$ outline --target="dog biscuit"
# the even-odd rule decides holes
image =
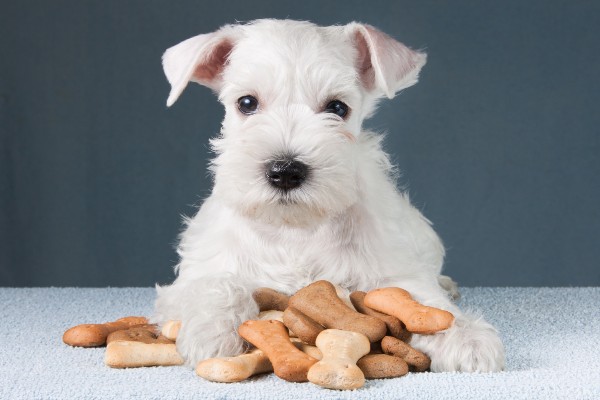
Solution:
[[[306,354],[295,347],[290,340],[287,329],[283,323],[275,320],[250,320],[245,322],[237,329],[240,336],[264,352],[272,364],[274,372],[277,376],[285,380],[293,382],[303,382],[307,381],[307,377],[308,369],[319,360]]]
[[[357,312],[351,309],[339,298],[333,285],[329,282],[322,280],[313,283],[295,293],[289,300],[289,306],[293,307],[326,328],[330,328],[351,331],[361,333],[368,337],[371,342],[377,342],[386,334],[387,328],[384,322],[380,319]]]
[[[436,308],[423,305],[414,300],[406,290],[395,287],[389,287],[369,291],[364,298],[364,304],[368,307],[380,312],[396,317],[404,323],[408,331],[420,334],[432,334],[449,328],[454,320],[454,316],[450,312]]]
[[[128,329],[134,326],[136,326],[148,324],[148,320],[144,317],[138,317],[132,316],[121,318],[115,321],[102,324],[83,324],[75,326],[67,330],[63,335],[63,342],[68,345],[79,347],[94,347],[106,345],[106,340],[109,334],[116,331]]]
[[[384,352],[403,359],[415,372],[422,372],[430,368],[431,361],[429,357],[423,353],[415,349],[409,345],[396,338],[389,336],[385,336],[381,342],[381,346]]]
[[[412,335],[406,328],[402,322],[397,318],[390,315],[384,314],[368,307],[364,303],[364,297],[366,296],[366,292],[360,291],[356,291],[350,294],[350,300],[357,311],[361,313],[375,317],[382,320],[386,325],[388,334],[405,342],[409,342]]]
[[[127,330],[116,331],[110,334],[107,339],[107,346],[105,356],[105,364],[113,368],[127,368],[157,366],[166,366],[181,365],[184,361],[177,351],[176,346],[174,342],[159,334],[154,326],[145,326],[141,327],[134,327]]]

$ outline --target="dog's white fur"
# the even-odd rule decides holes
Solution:
[[[167,50],[163,58],[165,72],[172,88],[167,104],[173,104],[191,80],[214,89],[227,110],[220,136],[210,142],[216,155],[210,168],[214,175],[214,190],[195,216],[187,221],[178,249],[180,259],[174,284],[158,287],[154,321],[183,320],[176,347],[191,366],[208,357],[234,355],[243,351],[243,342],[235,331],[241,322],[256,317],[258,309],[251,296],[255,288],[265,286],[290,294],[314,281],[324,279],[349,290],[366,290],[388,286],[403,287],[422,303],[451,311],[457,319],[449,330],[433,335],[415,335],[410,344],[432,356],[432,371],[498,371],[504,368],[504,349],[495,329],[480,317],[460,311],[450,298],[456,288],[450,279],[440,275],[445,249],[427,219],[411,205],[407,195],[396,188],[394,169],[381,147],[381,136],[361,130],[362,121],[373,113],[377,100],[415,84],[426,54],[414,51],[367,24],[351,23],[344,26],[320,27],[305,21],[258,20],[247,24],[225,26],[216,32],[193,37]],[[274,189],[265,178],[265,163],[290,154],[310,167],[310,177],[298,188],[285,192]],[[254,95],[260,102],[258,113],[248,116],[237,110],[237,100],[244,95]],[[349,104],[351,112],[345,120],[322,109],[334,98]]]

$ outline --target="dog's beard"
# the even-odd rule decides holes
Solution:
[[[243,215],[253,220],[270,225],[297,227],[303,227],[305,228],[317,225],[329,214],[325,210],[287,201],[283,201],[275,204],[264,205],[265,204],[242,208],[240,210]]]
[[[314,193],[307,186],[288,191],[275,189],[264,184],[253,193],[247,193],[232,204],[243,216],[261,223],[278,226],[302,227],[306,228],[317,225],[325,219],[344,211],[351,204],[341,204],[338,199],[320,197],[318,193]],[[258,196],[253,198],[253,194]]]

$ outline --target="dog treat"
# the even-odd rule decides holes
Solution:
[[[307,377],[308,369],[319,360],[304,353],[296,348],[290,340],[287,329],[283,323],[275,320],[250,320],[245,322],[237,329],[240,336],[261,350],[266,354],[273,366],[274,373],[279,377],[285,380],[293,382],[303,382],[307,381]]]
[[[212,358],[199,362],[195,370],[197,375],[210,381],[226,383],[237,382],[244,380],[254,375],[264,373],[273,372],[273,366],[264,352],[259,349],[254,349],[249,352],[235,357]],[[297,348],[318,360],[322,358],[320,350],[314,346],[311,346],[301,342],[296,339],[293,343]]]
[[[271,310],[284,311],[288,306],[289,296],[272,289],[263,287],[256,289],[253,293],[253,298],[259,307],[259,311],[266,311]]]
[[[283,317],[284,313],[283,311],[273,310],[269,310],[267,311],[263,311],[259,312],[258,317],[257,319],[262,320],[277,320],[281,322],[283,322]]]
[[[171,320],[166,322],[163,326],[161,331],[162,335],[170,340],[175,341],[178,335],[179,331],[181,327],[181,321],[180,321]]]
[[[364,297],[366,296],[366,292],[360,291],[356,291],[350,294],[350,300],[357,311],[361,313],[375,317],[382,320],[386,325],[388,334],[405,342],[409,342],[412,336],[412,334],[407,330],[402,322],[397,318],[393,316],[381,313],[368,307],[364,303]]]
[[[358,360],[369,352],[370,348],[370,341],[365,335],[355,332],[332,329],[326,329],[317,336],[316,344],[323,356],[322,360],[313,365],[308,372],[308,380],[313,383],[326,388],[345,390],[355,389],[363,386],[365,382],[365,377],[362,371],[356,364]]]
[[[361,369],[366,379],[376,379],[400,377],[407,374],[409,369],[407,363],[402,358],[386,354],[369,354],[364,356],[357,361],[357,366]]]
[[[409,345],[396,338],[389,336],[385,336],[381,342],[381,346],[384,352],[403,359],[411,368],[412,371],[421,372],[425,371],[430,367],[431,361],[429,357],[423,353],[415,349]]]
[[[106,345],[106,340],[109,334],[116,331],[125,330],[137,325],[143,325],[148,324],[148,320],[144,317],[138,317],[132,316],[121,318],[115,321],[102,324],[83,324],[75,326],[67,330],[63,335],[63,341],[66,345],[81,347],[94,347]]]
[[[454,320],[454,316],[450,312],[432,307],[425,306],[415,301],[407,291],[403,289],[394,287],[376,289],[367,293],[364,299],[364,304],[374,310],[394,316],[404,323],[408,331],[420,334],[432,334],[449,328]]]
[[[356,332],[364,334],[372,342],[378,341],[386,334],[387,328],[384,322],[377,318],[356,312],[348,307],[344,303],[337,295],[334,286],[326,281],[322,280],[313,283],[300,290],[289,299],[289,306],[298,310],[326,328],[331,328]]]
[[[212,358],[202,361],[197,364],[195,371],[198,376],[213,382],[222,382],[226,383],[242,381],[254,375],[273,371],[272,365],[268,358],[262,350],[255,349],[247,353],[234,357]]]
[[[335,290],[337,295],[344,303],[347,306],[351,309],[355,311],[357,311],[354,306],[349,297],[350,293],[349,291],[337,285],[334,285]]]
[[[159,336],[154,326],[146,326],[142,327],[134,327],[127,330],[116,331],[110,334],[107,339],[107,346],[105,356],[105,364],[113,368],[127,368],[157,366],[170,366],[183,364],[184,360],[177,352],[175,343],[163,336]]]
[[[300,339],[307,344],[314,345],[317,337],[324,329],[322,326],[309,317],[292,307],[288,307],[283,314],[283,323]]]
[[[319,361],[322,359],[322,354],[321,352],[316,346],[305,343],[300,340],[301,339],[295,338],[291,338],[292,343],[300,350],[305,353]]]

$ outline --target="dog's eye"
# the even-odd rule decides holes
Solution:
[[[255,114],[258,108],[258,101],[255,97],[248,95],[242,97],[238,99],[237,104],[238,102],[238,108],[243,114],[248,115],[250,115]]]
[[[328,103],[324,111],[328,113],[333,113],[343,118],[348,114],[349,106],[344,103],[341,101],[337,100],[333,100]]]

